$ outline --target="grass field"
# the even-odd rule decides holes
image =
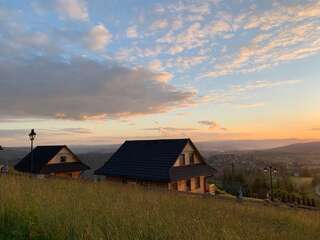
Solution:
[[[313,178],[311,177],[291,177],[291,180],[294,185],[295,188],[298,189],[304,189],[304,193],[305,191],[307,195],[307,197],[315,199],[316,202],[319,207],[320,202],[320,198],[315,192],[315,188],[312,184]]]
[[[96,239],[236,239],[254,240],[261,239],[315,239],[320,239],[320,212],[267,206],[260,203],[252,203],[246,202],[240,203],[230,200],[224,200],[177,193],[168,193],[164,191],[104,182],[96,183],[57,179],[38,179],[21,176],[0,177],[0,239]]]

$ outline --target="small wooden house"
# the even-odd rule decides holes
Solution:
[[[213,175],[216,171],[207,164],[202,156],[190,139],[169,139],[167,140],[148,140],[126,141],[102,167],[94,172],[97,175],[103,175],[110,180],[121,181],[126,183],[153,184],[159,186],[163,186],[171,190],[175,190],[187,192],[202,193],[207,192],[206,177]]]
[[[78,178],[82,172],[89,169],[89,167],[82,163],[79,159],[67,146],[63,145],[57,146],[38,146],[31,152],[15,165],[15,169],[18,171],[36,174],[48,175],[63,176],[69,176],[74,178]]]

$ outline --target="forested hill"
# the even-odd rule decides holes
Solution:
[[[296,153],[320,153],[320,141],[316,142],[301,143],[293,144],[281,147],[270,149],[269,151],[275,152],[279,152]]]

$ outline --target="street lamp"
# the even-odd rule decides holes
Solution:
[[[33,128],[29,134],[29,138],[31,142],[31,152],[33,149],[33,142],[36,136],[36,134]]]
[[[33,153],[33,142],[36,136],[36,134],[33,128],[30,133],[28,135],[31,142],[31,158],[30,169],[31,173],[33,169],[33,163],[34,159],[32,158],[34,158]]]
[[[277,174],[277,169],[271,166],[264,168],[264,173],[267,173],[265,174],[269,173],[270,181],[270,187],[271,201],[273,201],[274,200],[273,195],[273,175]]]

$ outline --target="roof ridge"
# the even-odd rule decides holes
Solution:
[[[35,147],[63,147],[67,145],[65,145],[38,145]]]
[[[144,139],[130,140],[126,140],[126,142],[137,142],[141,141],[139,142],[155,141],[177,141],[186,140],[190,140],[190,138],[173,138],[171,139],[165,138],[163,139]]]

